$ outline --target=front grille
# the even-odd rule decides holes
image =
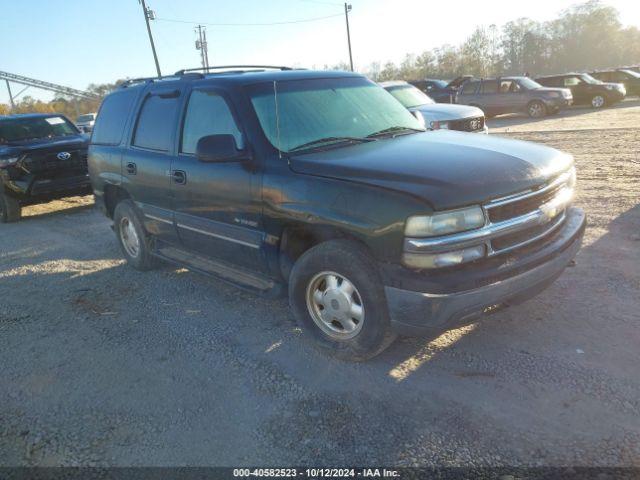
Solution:
[[[449,129],[452,130],[471,132],[482,130],[484,127],[484,117],[474,117],[474,118],[452,121],[448,122],[449,124]]]
[[[86,170],[87,166],[87,153],[86,149],[77,149],[73,150],[59,149],[55,151],[33,152],[27,153],[20,161],[20,166],[29,173],[46,173],[69,170]],[[68,152],[71,156],[67,159],[61,159],[56,156],[62,152]]]
[[[534,242],[550,233],[563,222],[564,218],[564,213],[563,213],[548,223],[532,227],[491,240],[491,246],[493,251],[502,253],[502,252]]]
[[[514,217],[520,216],[534,211],[542,205],[553,199],[564,186],[564,184],[560,184],[555,187],[535,195],[518,200],[517,198],[512,202],[493,207],[487,209],[489,220],[493,223],[504,221]]]

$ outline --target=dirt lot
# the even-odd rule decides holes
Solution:
[[[335,465],[631,465],[640,466],[640,129],[640,101],[628,101],[613,109],[596,112],[580,108],[536,123],[520,117],[496,119],[490,123],[494,133],[553,145],[575,155],[579,171],[578,204],[586,209],[591,223],[576,264],[538,298],[431,341],[404,338],[377,359],[361,365],[331,360],[313,350],[295,327],[285,301],[258,298],[211,279],[171,267],[143,274],[124,266],[108,221],[92,209],[90,198],[76,198],[28,209],[22,223],[0,226],[0,322],[2,381],[0,392],[0,465]]]

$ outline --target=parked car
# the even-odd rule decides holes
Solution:
[[[389,92],[420,120],[424,122],[425,126],[431,130],[446,129],[478,133],[488,133],[488,128],[485,124],[484,113],[479,108],[467,106],[438,104],[417,88],[404,81],[392,81],[379,84]]]
[[[13,222],[20,219],[22,206],[46,202],[50,200],[72,195],[92,193],[87,168],[87,140],[67,118],[58,114],[23,114],[0,117],[0,223]]]
[[[605,106],[612,105],[624,99],[626,92],[624,85],[620,83],[605,83],[585,73],[567,73],[567,74],[547,76],[536,78],[537,82],[544,86],[551,87],[560,87],[569,88],[572,93],[574,104],[588,104],[595,108],[601,108]]]
[[[96,113],[90,113],[78,116],[76,121],[76,125],[80,131],[86,133],[90,133],[93,129],[95,123]]]
[[[438,103],[455,103],[455,99],[458,89],[464,82],[473,77],[469,75],[464,75],[450,81],[435,79],[413,80],[408,82],[429,96]]]
[[[473,79],[464,83],[456,98],[456,103],[480,107],[488,117],[509,113],[527,113],[530,117],[537,118],[550,114],[557,113],[561,108],[572,104],[572,95],[570,89],[544,87],[530,78],[523,76],[516,76],[512,77],[502,77],[494,79]]]
[[[590,73],[595,78],[604,82],[623,83],[625,88],[628,95],[640,95],[640,73],[632,70],[622,69],[613,69],[609,70],[603,70]]]
[[[534,295],[558,277],[579,249],[585,226],[584,211],[570,205],[576,179],[573,158],[549,147],[509,139],[441,130],[426,133],[416,118],[380,86],[355,73],[280,69],[254,71],[237,67],[231,72],[201,74],[182,71],[172,77],[128,82],[106,97],[100,109],[89,149],[89,168],[97,204],[114,223],[115,233],[128,264],[143,271],[154,267],[160,258],[267,295],[288,290],[290,305],[301,328],[321,348],[343,359],[362,360],[384,351],[397,334],[432,335],[469,322],[496,306],[516,303]]]

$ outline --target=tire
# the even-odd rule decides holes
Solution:
[[[0,223],[10,223],[19,221],[21,217],[21,207],[19,202],[15,199],[7,195],[0,191]]]
[[[145,230],[138,216],[131,200],[122,200],[116,207],[114,213],[114,230],[118,239],[121,249],[128,263],[137,270],[144,271],[150,270],[157,267],[159,263],[158,259],[152,255],[151,239]]]
[[[606,98],[602,95],[597,94],[592,97],[591,102],[591,106],[594,108],[599,109],[605,107],[607,103]]]
[[[530,118],[541,118],[547,115],[547,108],[545,104],[541,101],[537,100],[532,100],[527,106],[527,112]]]
[[[323,351],[334,357],[349,361],[363,361],[378,355],[392,343],[396,336],[391,329],[384,289],[374,262],[356,243],[346,240],[332,240],[320,244],[305,252],[296,262],[291,272],[289,284],[289,301],[299,326],[315,343]],[[332,317],[322,316],[319,312],[329,312]]]

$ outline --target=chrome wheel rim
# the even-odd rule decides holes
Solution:
[[[365,313],[362,298],[354,284],[344,276],[330,271],[326,271],[316,274],[309,283],[306,292],[306,301],[309,313],[317,326],[328,336],[337,340],[347,340],[353,338],[361,331],[365,317]]]
[[[601,108],[604,104],[604,98],[601,96],[595,96],[592,100],[592,106],[596,108]]]
[[[533,103],[535,104],[530,105],[529,110],[531,116],[534,117],[538,117],[542,115],[542,107],[543,106],[538,103]]]
[[[123,217],[120,221],[120,229],[119,227],[121,242],[126,252],[132,257],[138,257],[140,250],[140,243],[138,234],[133,223],[127,217]]]

